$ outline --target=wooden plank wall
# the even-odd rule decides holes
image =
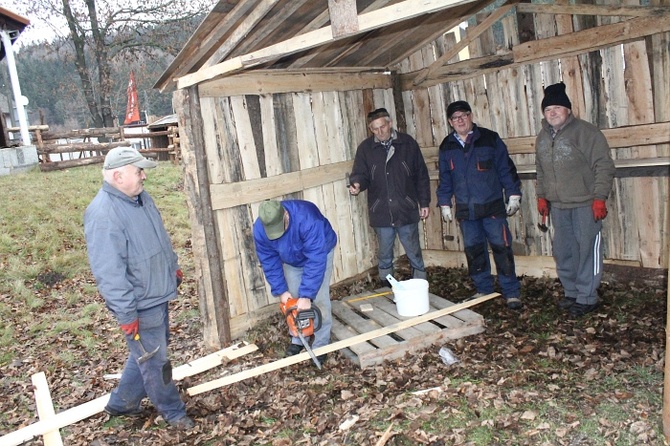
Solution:
[[[540,103],[543,97],[543,86],[564,80],[576,115],[603,128],[667,121],[670,112],[668,95],[670,72],[668,49],[668,32],[643,41],[629,43],[577,56],[509,69],[433,87],[402,92],[409,133],[415,136],[422,147],[438,146],[451,129],[446,125],[446,105],[455,100],[466,100],[472,105],[475,122],[498,132],[503,139],[537,135],[542,117]],[[604,224],[605,256],[609,259],[638,262],[642,267],[667,268],[667,257],[668,181],[667,173],[659,176],[634,176],[618,175],[608,202],[609,214]],[[537,228],[535,178],[522,179],[523,187],[522,210],[509,219],[517,255],[551,255],[551,233],[541,233]],[[490,55],[519,43],[516,14],[512,11],[470,44],[468,49],[471,57]],[[617,16],[583,16],[535,14],[534,23],[535,38],[540,39],[617,21]],[[435,209],[426,224],[425,248],[439,250],[463,250],[460,235],[455,223],[448,225],[440,221],[439,213]],[[442,55],[456,39],[452,32],[414,54],[401,64],[401,72],[410,72],[423,68]],[[624,148],[611,151],[615,159],[667,157],[670,153],[670,144]],[[534,153],[511,155],[517,165],[534,165]],[[427,155],[430,169],[437,169],[435,154]],[[470,22],[471,27],[486,18],[486,13]],[[449,241],[447,235],[456,235],[453,241]],[[641,3],[629,0],[628,6]],[[435,177],[433,189],[438,185]]]
[[[355,276],[376,264],[376,241],[368,223],[366,194],[351,198],[346,187],[345,173],[350,171],[357,146],[368,135],[365,121],[366,107],[387,107],[393,112],[392,90],[358,90],[341,92],[286,93],[224,97],[201,97],[201,106],[212,199],[230,307],[232,337],[251,327],[264,311],[272,311],[276,300],[271,295],[255,253],[252,229],[260,203],[266,199],[304,199],[314,202],[330,221],[338,235],[332,282],[337,282]]]
[[[405,131],[418,140],[433,176],[431,214],[423,224],[422,247],[429,253],[459,254],[463,248],[457,222],[443,223],[436,207],[437,167],[437,147],[450,130],[445,116],[448,103],[462,98],[472,105],[475,122],[498,132],[504,138],[533,137],[540,130],[542,86],[565,80],[575,114],[603,128],[670,121],[670,76],[669,33],[581,55],[508,69],[417,90],[405,91],[397,98],[390,87],[344,91],[342,84],[332,88],[339,91],[310,91],[224,96],[214,88],[200,88],[199,116],[210,186],[211,202],[230,313],[230,329],[233,339],[276,308],[255,254],[252,229],[260,202],[266,199],[302,198],[314,202],[329,219],[339,237],[334,263],[333,284],[360,274],[376,265],[376,239],[368,224],[366,194],[354,198],[347,193],[345,175],[350,170],[357,145],[368,135],[365,114],[374,108],[386,107],[397,122],[405,123]],[[604,225],[606,259],[630,261],[649,268],[667,267],[668,175],[618,177],[608,202],[610,213]],[[516,254],[529,259],[551,256],[551,235],[539,232],[534,178],[523,178],[522,210],[510,219]],[[616,21],[620,18],[604,17],[536,14],[531,26],[524,20],[523,34],[537,40]],[[520,30],[514,9],[467,47],[470,57],[490,55],[519,43]],[[458,37],[449,32],[394,67],[400,73],[416,71],[431,64],[453,46]],[[208,256],[210,240],[198,239],[194,246],[203,277],[204,309],[210,313],[221,313],[209,284]],[[613,149],[614,158],[670,157],[670,143]],[[516,151],[512,157],[518,165],[534,165],[532,147],[526,143],[527,152]],[[221,327],[209,327],[212,348],[222,339]],[[194,171],[194,156],[184,156],[187,171]],[[469,21],[471,27],[484,20],[488,14],[481,14]],[[668,0],[652,0],[652,4],[665,4]],[[403,104],[404,110],[395,110],[396,104]],[[200,219],[194,207],[193,221]],[[208,316],[206,324],[215,325]]]

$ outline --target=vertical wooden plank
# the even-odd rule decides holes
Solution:
[[[202,122],[204,137],[204,142],[205,146],[202,148],[206,151],[208,158],[210,153],[215,155],[219,150],[222,143],[231,143],[226,141],[222,141],[222,137],[219,133],[219,112],[215,98],[201,98],[201,108],[203,112],[203,118]],[[212,184],[219,184],[226,181],[222,168],[222,164],[219,162],[207,163],[209,177]],[[213,156],[214,161],[219,157]]]
[[[277,138],[278,148],[282,165],[283,172],[291,172],[299,170],[299,161],[296,140],[297,125],[293,111],[292,98],[292,93],[281,93],[273,95],[275,121],[276,129],[275,133]]]
[[[207,349],[217,350],[231,342],[229,307],[226,292],[226,275],[220,257],[219,244],[210,242],[219,239],[212,210],[209,189],[210,185],[206,155],[205,141],[211,141],[211,138],[205,138],[204,122],[197,87],[193,87],[178,91],[173,94],[173,106],[177,113],[180,131],[180,140],[184,170],[184,189],[188,196],[189,215],[192,229],[192,243],[196,265],[196,275],[199,279],[198,284],[199,306],[204,326],[204,339]]]
[[[629,213],[633,214],[637,224],[637,236],[639,240],[640,252],[640,258],[643,267],[656,268],[661,268],[661,260],[659,254],[659,248],[662,242],[661,235],[663,228],[663,214],[658,214],[662,209],[660,205],[659,181],[651,177],[639,177],[634,184],[634,201],[625,204]],[[623,45],[625,65],[624,72],[626,92],[629,104],[629,124],[636,124],[654,122],[652,82],[645,42],[640,41]],[[652,158],[657,156],[656,146],[634,147],[633,152],[633,158]]]
[[[336,150],[335,145],[337,144],[335,136],[330,132],[327,121],[329,120],[329,106],[332,104],[327,104],[328,94],[322,92],[312,94],[312,106],[315,122],[315,128],[319,165],[324,165],[331,164],[333,159],[332,151]],[[317,205],[332,224],[336,226],[336,212],[334,208],[336,204],[332,185],[327,184],[320,187],[321,191],[321,196]],[[341,256],[337,255],[334,259],[334,265],[333,276],[340,276],[342,269],[341,260]]]
[[[670,32],[667,32],[651,36],[650,43],[651,50],[650,55],[652,74],[655,118],[656,122],[670,120],[670,82],[667,81],[670,77]],[[661,234],[660,255],[661,267],[668,268],[670,231],[668,231],[668,216],[670,212],[669,203],[670,184],[667,177],[659,177],[655,179],[658,181],[660,215],[665,223],[665,228]],[[657,145],[657,152],[659,156],[670,156],[670,144]],[[651,0],[651,5],[666,6],[670,5],[670,0]],[[664,421],[669,420],[670,410],[666,401],[664,408]],[[665,423],[664,430],[667,436],[670,431],[670,426]],[[669,369],[666,363],[666,376]]]
[[[238,140],[238,146],[242,163],[243,178],[247,180],[259,178],[261,177],[260,169],[251,121],[248,110],[246,97],[242,96],[235,96],[230,98],[230,103],[235,121]]]
[[[377,248],[375,235],[369,224],[367,205],[367,194],[363,194],[356,197],[349,195],[347,200],[351,221],[351,229],[353,234],[355,250],[354,254],[358,263],[358,272],[364,271],[375,265],[374,254]],[[366,117],[363,92],[358,91],[340,92],[340,101],[343,105],[342,109],[343,125],[349,129],[345,133],[348,138],[346,154],[346,159],[353,160],[358,146],[368,135],[368,129],[366,123]],[[347,230],[346,226],[341,230]]]
[[[40,372],[32,375],[32,381],[34,388],[36,408],[41,422],[55,416],[55,412],[45,373],[44,372]],[[58,429],[43,434],[43,441],[45,446],[62,446],[63,442]]]
[[[297,122],[301,123],[297,128],[297,143],[301,170],[319,166],[318,146],[317,142],[314,118],[314,114],[312,110],[312,95],[307,93],[295,93],[293,101],[294,112]],[[303,192],[303,199],[310,201],[318,205],[321,199],[322,188],[319,186],[306,189]]]
[[[566,92],[571,100],[573,113],[579,116],[585,116],[584,86],[582,82],[582,70],[577,56],[570,56],[561,59],[561,64],[562,78],[566,85]],[[572,21],[572,15],[564,14],[557,14],[555,17],[558,35],[571,33],[575,30]],[[557,0],[557,4],[569,4],[569,0]]]
[[[263,133],[263,142],[265,158],[265,163],[268,177],[270,177],[284,173],[282,162],[277,141],[275,117],[274,108],[273,95],[261,95],[259,99],[261,114],[261,122]]]

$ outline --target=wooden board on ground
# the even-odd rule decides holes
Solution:
[[[363,368],[379,364],[387,360],[403,357],[408,352],[431,347],[444,341],[480,333],[485,330],[484,317],[468,309],[460,311],[415,325],[341,350],[342,354]],[[393,325],[412,318],[398,315],[393,298],[393,292],[388,288],[382,288],[373,293],[365,293],[347,297],[339,301],[332,301],[333,324],[332,335],[335,340],[343,341],[351,337],[384,327]],[[450,307],[456,304],[436,295],[429,294],[430,312]],[[362,306],[368,307],[363,311]]]

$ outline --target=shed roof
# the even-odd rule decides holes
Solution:
[[[219,0],[175,59],[154,86],[162,90],[175,85],[180,88],[214,78],[259,68],[272,70],[283,69],[309,71],[347,68],[363,72],[371,70],[392,68],[416,51],[492,3],[492,0]]]

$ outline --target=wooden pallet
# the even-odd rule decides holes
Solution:
[[[444,341],[480,333],[485,330],[484,320],[482,316],[468,309],[464,309],[453,314],[445,316],[360,343],[341,350],[340,352],[362,368],[382,363],[386,360],[403,357],[408,352],[429,347]],[[333,325],[331,335],[338,340],[344,340],[351,337],[395,324],[412,318],[400,316],[397,312],[392,291],[388,288],[382,288],[373,293],[366,293],[347,297],[341,300],[332,302]],[[430,312],[450,307],[455,304],[437,295],[429,294]]]

